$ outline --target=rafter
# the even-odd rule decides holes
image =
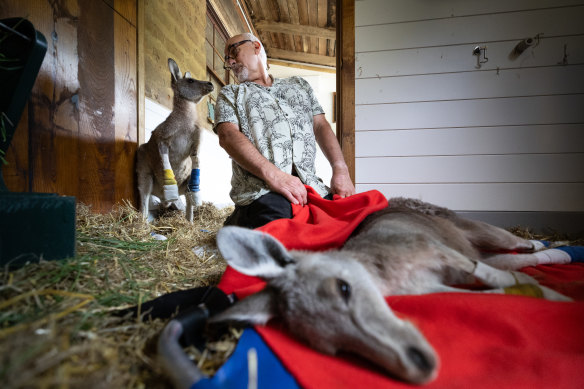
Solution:
[[[254,23],[255,28],[260,31],[278,33],[290,34],[294,35],[315,37],[329,39],[336,39],[336,29],[334,28],[319,27],[306,25],[299,25],[295,24],[274,22],[262,20]]]
[[[268,58],[273,59],[277,59],[288,60],[297,62],[318,64],[319,65],[335,67],[336,65],[336,61],[335,57],[325,56],[316,54],[295,52],[273,48],[267,47],[267,52]]]

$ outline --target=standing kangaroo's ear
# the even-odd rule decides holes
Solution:
[[[217,245],[226,262],[236,270],[246,275],[257,276],[264,278],[271,278],[276,277],[282,273],[286,265],[295,262],[283,245],[273,237],[265,233],[244,228],[238,227],[223,227],[217,235]]]
[[[175,82],[182,78],[182,74],[177,64],[172,58],[168,58],[168,64],[172,77]]]

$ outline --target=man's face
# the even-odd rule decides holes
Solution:
[[[242,36],[236,36],[227,41],[225,49],[225,65],[231,68],[237,78],[241,82],[247,81],[249,77],[249,67],[252,63],[251,60],[255,54],[255,50],[257,43],[250,40]]]

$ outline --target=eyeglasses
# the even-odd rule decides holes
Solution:
[[[230,70],[232,66],[228,65],[228,61],[231,59],[235,60],[237,54],[235,54],[231,55],[233,50],[240,46],[241,45],[247,42],[252,42],[254,41],[247,39],[249,40],[243,40],[232,44],[228,46],[227,51],[228,54],[224,57],[225,61],[224,68],[226,70]]]

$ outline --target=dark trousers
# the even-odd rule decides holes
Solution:
[[[288,218],[292,218],[292,210],[291,203],[283,196],[274,192],[269,192],[247,205],[243,206],[236,206],[234,212],[224,221],[224,226],[238,226],[253,229],[260,227],[276,219]],[[330,200],[333,196],[329,193],[325,198]]]

